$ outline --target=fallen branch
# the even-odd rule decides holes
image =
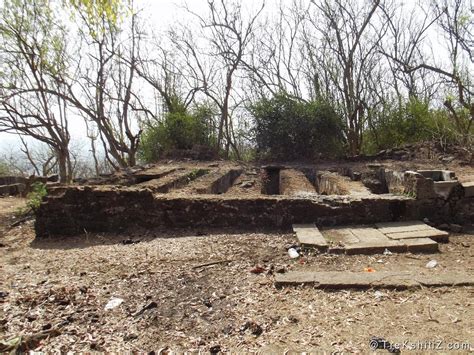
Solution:
[[[34,216],[33,215],[29,215],[27,216],[22,218],[16,221],[9,226],[11,228],[19,226],[19,225],[24,223],[32,219],[33,219]]]
[[[231,259],[229,260],[223,260],[210,262],[203,264],[196,265],[191,268],[194,269],[198,269],[198,268],[210,266],[218,264],[229,263],[235,260]]]

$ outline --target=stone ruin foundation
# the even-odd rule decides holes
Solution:
[[[428,219],[435,223],[472,223],[474,219],[474,183],[460,183],[452,171],[437,170],[393,171],[379,164],[368,164],[360,168],[340,167],[330,168],[313,165],[284,165],[244,166],[225,163],[181,164],[177,163],[125,170],[116,174],[86,181],[79,185],[49,187],[49,192],[37,213],[35,226],[37,238],[83,234],[85,232],[116,232],[139,228],[148,229],[162,227],[173,228],[232,227],[246,229],[268,229],[289,230],[294,223],[315,223],[319,226],[328,226]]]

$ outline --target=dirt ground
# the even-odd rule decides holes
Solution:
[[[0,300],[1,306],[0,339],[33,334],[49,329],[58,329],[58,333],[41,341],[35,351],[156,351],[165,349],[195,352],[212,350],[281,353],[287,351],[325,351],[368,352],[370,336],[378,336],[395,343],[408,341],[407,346],[432,342],[446,350],[449,343],[468,344],[474,350],[474,287],[441,288],[404,291],[382,290],[328,292],[307,287],[276,289],[273,284],[274,273],[291,270],[340,270],[363,271],[367,266],[377,270],[411,270],[415,272],[474,272],[474,231],[453,235],[449,244],[441,245],[441,253],[432,255],[399,254],[366,256],[321,255],[313,254],[294,261],[287,256],[287,248],[296,242],[293,235],[257,232],[239,234],[235,231],[138,231],[125,235],[87,235],[61,240],[35,241],[32,221],[11,229],[6,227],[13,222],[12,213],[26,201],[4,197],[0,202],[0,244]],[[105,306],[112,297],[122,298],[124,302],[113,310],[104,310]],[[438,267],[429,270],[424,265],[432,259],[438,260]],[[257,266],[264,268],[264,272],[257,274],[251,272]]]

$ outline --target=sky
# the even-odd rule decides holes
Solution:
[[[184,3],[180,0],[134,0],[138,10],[139,9],[143,9],[145,16],[154,27],[158,29],[164,29],[173,23],[174,19],[178,17],[179,8]],[[11,150],[15,151],[22,145],[17,135],[3,132],[0,132],[0,157],[4,154],[9,154]],[[70,124],[72,138],[78,146],[79,145],[87,146],[89,142],[85,138],[85,126],[80,117],[73,119]],[[202,6],[206,4],[206,0],[193,0],[192,3],[193,8]],[[27,142],[32,146],[39,144],[34,140],[26,137]]]
[[[134,5],[138,10],[142,10],[141,14],[146,22],[150,24],[158,33],[165,30],[175,23],[179,20],[186,23],[185,18],[192,18],[189,13],[183,10],[185,4],[185,0],[135,0]],[[71,120],[70,129],[73,142],[75,146],[84,146],[87,152],[89,144],[88,138],[84,138],[86,134],[85,125],[80,117]],[[5,154],[9,155],[10,151],[18,150],[21,145],[20,138],[15,134],[0,132],[0,157]],[[187,0],[187,6],[192,11],[198,13],[207,8],[207,0]],[[27,136],[25,139],[32,148],[39,143]],[[255,4],[256,0],[242,0],[244,6],[250,6]],[[266,1],[268,9],[275,8],[275,0]]]
[[[142,9],[142,15],[147,23],[155,30],[159,33],[178,21],[188,24],[187,19],[192,15],[183,10],[184,0],[134,0],[137,9]],[[87,152],[88,141],[85,137],[85,126],[80,117],[76,117],[70,125],[74,146],[84,146]],[[20,145],[18,137],[14,135],[5,133],[0,133],[0,156],[6,152],[17,149]],[[198,13],[204,11],[207,7],[207,0],[187,0],[188,7],[193,11]],[[266,0],[266,6],[265,10],[268,14],[277,9],[279,0]],[[250,0],[241,0],[244,8],[259,6],[260,1]],[[280,0],[284,3],[289,3],[293,0]],[[30,139],[31,145],[35,144]]]

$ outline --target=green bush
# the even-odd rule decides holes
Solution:
[[[28,193],[27,198],[28,200],[27,205],[31,210],[36,211],[40,206],[42,200],[47,194],[47,192],[46,185],[40,182],[36,182],[32,184],[30,193]]]
[[[331,157],[341,155],[343,148],[343,130],[342,119],[329,104],[322,102],[299,102],[283,94],[279,94],[270,99],[264,99],[252,105],[251,112],[255,120],[257,154],[259,158],[286,159],[309,159],[314,158],[321,154]]]
[[[396,147],[404,144],[435,140],[444,143],[451,143],[455,141],[456,137],[456,130],[447,112],[443,109],[431,110],[427,102],[412,99],[400,106],[394,103],[385,105],[380,112],[372,112],[372,116],[369,121],[369,129],[365,131],[363,142],[364,142],[363,151],[370,154],[374,153],[382,149],[386,149]]]
[[[3,176],[10,175],[10,170],[6,162],[0,161],[0,176]]]
[[[212,111],[205,107],[198,107],[194,112],[188,113],[183,110],[167,114],[162,122],[158,122],[156,125],[152,125],[145,129],[142,135],[139,151],[139,155],[140,159],[146,162],[154,162],[174,150],[190,150],[197,146],[210,146],[213,141],[209,121],[211,119]]]

